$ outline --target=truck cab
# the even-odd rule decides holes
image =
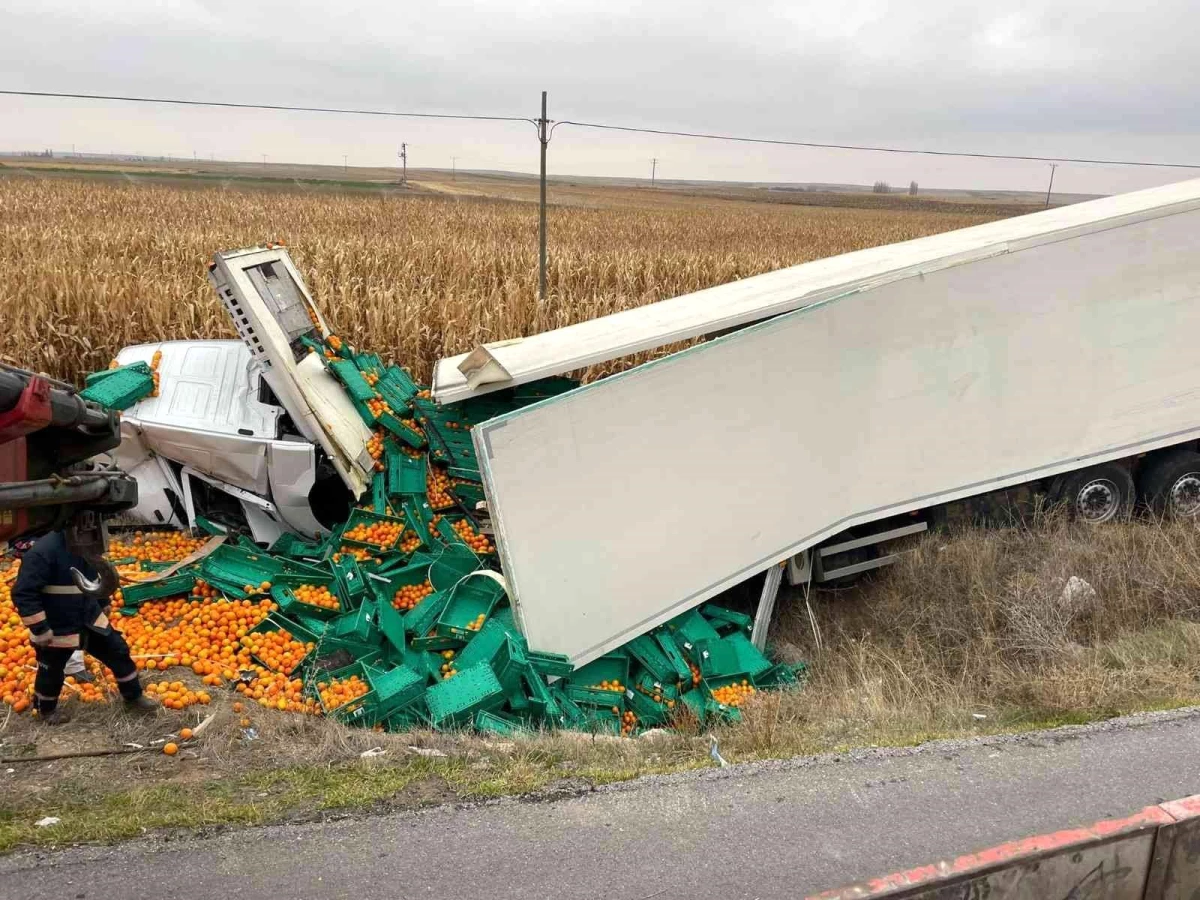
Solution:
[[[201,516],[220,525],[246,527],[256,541],[267,545],[286,531],[317,538],[344,519],[369,482],[373,462],[366,448],[370,434],[347,396],[316,355],[315,339],[330,333],[288,256],[266,248],[218,254],[208,275],[242,340],[176,341],[126,347],[117,355],[119,365],[141,360],[156,367],[159,388],[123,413],[120,444],[112,460],[139,481],[140,498],[130,515],[147,524],[193,528]]]

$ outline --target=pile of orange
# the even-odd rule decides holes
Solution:
[[[108,556],[112,559],[131,558],[147,562],[172,562],[182,559],[200,548],[205,543],[204,539],[190,537],[182,532],[173,531],[144,533],[138,530],[128,539],[112,539],[109,544]]]
[[[376,386],[380,378],[378,372],[371,370],[363,373],[364,380],[372,387]]]
[[[158,699],[166,709],[175,710],[181,710],[197,704],[206,705],[211,702],[211,697],[206,691],[194,691],[187,687],[181,681],[161,682],[144,684],[144,692]]]
[[[332,711],[354,701],[368,692],[369,686],[357,675],[350,675],[349,678],[318,682],[318,689],[321,700],[326,710]]]
[[[451,480],[443,468],[430,465],[426,473],[426,492],[429,503],[433,509],[444,509],[455,505],[455,499],[450,492]]]
[[[402,535],[398,546],[401,551],[405,553],[412,553],[420,547],[422,542],[418,534],[411,529],[406,529]]]
[[[196,601],[177,598],[143,603],[136,616],[119,616],[114,619],[114,625],[123,632],[138,668],[148,670],[165,670],[177,665],[193,668],[197,674],[220,674],[227,680],[234,677],[233,672],[249,663],[249,652],[240,647],[240,639],[265,618],[276,606],[270,600]]]
[[[392,414],[393,410],[387,402],[380,398],[367,399],[366,404],[373,417],[377,418],[385,413]]]
[[[11,588],[20,564],[14,564],[8,571],[0,575],[0,699],[20,713],[30,706],[33,680],[37,669],[33,649],[27,639],[28,632],[14,606],[11,597]]]
[[[399,611],[407,611],[413,609],[426,597],[435,591],[429,579],[420,584],[402,586],[395,594],[392,599],[392,606]]]
[[[293,589],[293,593],[300,602],[332,610],[337,610],[341,608],[338,598],[325,586],[305,584]]]
[[[614,679],[610,680],[603,680],[600,684],[590,686],[594,689],[609,691],[621,692],[625,690],[625,688],[618,679]]]
[[[343,346],[343,341],[338,335],[330,335],[327,339],[327,344],[335,351],[340,352]]]
[[[441,653],[442,658],[446,661],[440,666],[440,670],[443,680],[448,680],[459,673],[453,662],[455,651],[451,650],[446,650]]]
[[[459,536],[474,552],[483,555],[493,553],[495,548],[487,536],[475,531],[468,520],[464,519],[452,523],[453,529]]]
[[[486,614],[481,613],[466,626],[468,631],[479,631],[482,627],[486,620]]]
[[[372,562],[378,562],[367,549],[350,545],[342,545],[333,557],[334,561],[339,561],[344,556],[349,556],[361,563]]]
[[[740,683],[736,682],[712,690],[712,695],[718,702],[731,707],[738,707],[748,698],[756,693],[756,689],[744,678]]]
[[[689,660],[688,664],[692,677],[692,686],[694,687],[699,685],[701,680],[701,673],[699,668]]]
[[[276,631],[258,632],[251,632],[241,638],[241,643],[270,670],[290,675],[316,645],[312,642],[303,642],[296,640],[285,628]]]
[[[648,689],[639,685],[635,686],[638,691],[654,700],[655,702],[660,704],[664,702],[664,695],[662,693],[661,686],[656,683],[652,689]],[[668,708],[672,708],[676,705],[674,699],[666,698],[665,703]]]
[[[274,672],[261,666],[252,666],[254,678],[248,682],[240,681],[235,685],[235,690],[247,699],[256,701],[265,708],[282,711],[317,714],[320,710],[313,699],[304,695],[302,679],[292,678],[281,672]]]
[[[369,523],[361,523],[348,530],[343,534],[345,539],[374,545],[383,548],[391,547],[399,538],[403,530],[403,524],[399,522],[377,521]]]
[[[621,736],[627,736],[637,729],[638,721],[636,714],[631,711],[627,711],[622,715],[621,724]]]
[[[379,431],[375,431],[367,443],[367,449],[371,457],[378,462],[382,458],[384,450],[384,439],[382,435]]]

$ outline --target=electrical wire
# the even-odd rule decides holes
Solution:
[[[312,107],[265,104],[140,97],[129,96],[11,90],[0,89],[0,95],[69,99],[93,100],[203,107],[309,112],[374,116],[466,120],[531,122],[530,117],[414,112],[342,108]]]
[[[603,130],[747,143],[827,149],[987,159],[1122,166],[1193,169],[1200,169],[1200,164],[1193,164],[1046,156],[903,148],[879,146],[827,143],[746,137],[711,133],[678,131],[567,120],[559,120],[554,126],[564,125]]]
[[[1200,163],[1174,163],[1150,161],[953,151],[885,146],[848,144],[752,137],[703,132],[691,132],[571,120],[554,121],[549,133],[561,125],[600,130],[765,145],[963,158],[1153,168],[1200,169]],[[328,107],[314,107],[128,96],[0,89],[0,95],[174,105],[197,107],[246,109],[452,120],[519,122],[539,124],[538,118],[515,116],[431,113]]]

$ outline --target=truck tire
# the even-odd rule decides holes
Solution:
[[[1200,513],[1200,454],[1187,450],[1180,450],[1165,455],[1148,463],[1139,475],[1139,494],[1150,509],[1158,515],[1176,517],[1193,517]]]
[[[1106,463],[1065,475],[1058,490],[1058,499],[1066,505],[1068,515],[1075,520],[1095,524],[1128,519],[1132,513],[1136,496],[1133,478],[1127,469],[1115,463]]]

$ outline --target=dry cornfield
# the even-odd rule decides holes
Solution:
[[[116,351],[129,343],[235,336],[204,275],[213,252],[275,240],[288,244],[324,312],[345,336],[409,367],[420,379],[428,379],[434,359],[484,342],[532,333],[812,259],[988,221],[990,216],[942,212],[800,207],[696,197],[671,207],[551,208],[549,219],[549,298],[542,304],[536,297],[537,208],[527,203],[420,195],[222,190],[219,186],[184,187],[16,177],[0,179],[0,359],[71,381],[107,364]]]

